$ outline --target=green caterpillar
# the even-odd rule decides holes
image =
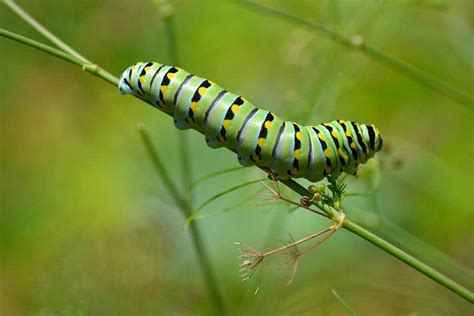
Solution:
[[[298,178],[302,177],[314,182],[330,177],[335,180],[341,173],[356,174],[358,163],[364,163],[382,149],[383,142],[378,130],[372,125],[359,124],[349,121],[339,120],[312,126],[303,126],[293,122],[284,121],[271,112],[257,108],[244,98],[227,91],[211,81],[191,74],[177,67],[163,65],[155,62],[139,62],[126,69],[120,78],[119,91],[123,94],[132,94],[173,117],[176,127],[180,129],[194,129],[204,134],[208,145],[212,148],[226,147],[237,153],[239,163],[244,166],[255,165],[268,168],[278,179]]]

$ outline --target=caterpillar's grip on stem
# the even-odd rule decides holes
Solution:
[[[237,153],[239,163],[245,166],[255,165],[269,168],[275,176],[282,180],[302,177],[312,181],[318,181],[326,177],[336,178],[343,172],[355,174],[359,163],[364,163],[382,149],[382,139],[377,129],[372,125],[359,124],[349,121],[339,120],[312,126],[303,126],[296,123],[283,120],[271,112],[257,108],[243,97],[230,93],[211,81],[191,74],[177,67],[163,65],[155,62],[138,62],[125,70],[120,79],[119,89],[122,94],[132,94],[173,117],[176,127],[180,129],[194,129],[204,134],[208,145],[213,148],[226,147]]]

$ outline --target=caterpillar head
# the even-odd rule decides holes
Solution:
[[[368,154],[369,157],[374,157],[375,153],[381,150],[383,145],[383,141],[378,130],[374,125],[369,125],[364,124],[360,125],[362,130],[364,139],[367,144],[369,145]]]
[[[135,90],[133,87],[133,79],[135,70],[138,69],[141,63],[137,63],[137,64],[131,66],[126,69],[122,74],[120,78],[118,87],[121,94],[134,94]]]

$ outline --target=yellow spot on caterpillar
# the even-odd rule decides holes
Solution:
[[[224,120],[223,125],[224,128],[228,128],[230,125],[232,120]]]
[[[168,86],[161,86],[161,88],[160,89],[163,94],[165,94],[167,92],[168,88]]]
[[[252,154],[252,160],[257,161],[259,161],[260,160],[258,155],[254,154],[253,156]]]
[[[150,71],[151,67],[152,66],[149,66],[144,68],[146,72]]]
[[[235,113],[238,111],[239,107],[237,104],[235,104],[231,106],[231,110],[234,114]]]
[[[257,143],[259,146],[263,146],[266,140],[265,138],[259,138]]]
[[[264,123],[264,127],[267,129],[270,129],[272,125],[272,122],[271,121],[267,121]]]
[[[208,88],[202,87],[201,87],[198,89],[198,93],[201,95],[205,94],[205,93],[207,89]]]
[[[139,78],[141,84],[142,83],[145,81],[145,76],[144,75]]]
[[[352,149],[356,149],[356,146],[354,142],[353,141],[350,145],[350,146]]]
[[[173,78],[175,75],[175,73],[168,73],[167,76],[169,79],[173,79]]]
[[[352,135],[350,131],[348,129],[346,132],[346,136],[347,136],[351,137]]]
[[[324,152],[325,157],[331,158],[331,151],[329,149],[325,149]]]
[[[325,141],[325,139],[323,135],[324,134],[318,133],[318,134],[318,138],[323,141]]]
[[[196,102],[192,102],[190,107],[191,107],[192,110],[196,110],[198,107],[198,103]]]
[[[299,140],[301,140],[302,136],[301,132],[297,132],[296,134],[296,138]]]
[[[347,157],[343,150],[340,148],[339,147],[338,152],[339,156],[345,160],[347,160]]]
[[[346,122],[344,120],[340,120],[338,121],[340,124],[344,124]]]
[[[294,151],[294,157],[297,159],[299,159],[301,155],[301,151],[302,150],[298,149]]]
[[[331,133],[334,138],[338,138],[337,135],[337,133],[333,130]]]

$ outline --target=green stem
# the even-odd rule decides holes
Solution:
[[[350,315],[355,316],[356,316],[356,314],[351,308],[339,295],[334,288],[333,290],[332,288],[332,293],[341,304],[347,310]]]
[[[4,4],[22,19],[28,24],[41,34],[48,39],[64,52],[68,53],[84,63],[93,64],[80,54],[73,49],[63,41],[56,36],[47,29],[31,16],[12,0],[4,0]]]
[[[466,93],[452,87],[445,82],[435,77],[430,75],[415,67],[395,57],[385,53],[376,48],[366,44],[361,36],[347,36],[321,24],[307,21],[282,11],[246,0],[239,0],[238,3],[246,5],[252,9],[257,10],[266,14],[275,16],[309,28],[350,49],[356,49],[375,60],[380,62],[396,70],[400,73],[431,89],[474,111],[474,98]]]
[[[191,239],[197,255],[200,267],[203,273],[211,300],[213,301],[213,305],[216,309],[216,314],[221,315],[225,314],[225,310],[224,305],[216,280],[212,271],[207,252],[203,243],[200,230],[197,223],[192,223],[190,226]],[[175,202],[179,207],[185,218],[187,218],[192,214],[192,210],[191,206],[187,200],[181,198],[180,193],[178,189],[161,160],[156,149],[154,147],[152,143],[151,138],[146,131],[143,126],[139,126],[139,131],[148,154],[160,178],[164,183],[169,194],[174,198]]]
[[[343,223],[342,227],[366,240],[415,269],[435,281],[472,303],[474,303],[474,293],[463,287],[457,283],[407,253],[386,241],[362,227],[346,219]]]
[[[184,186],[187,187],[193,180],[192,170],[191,165],[189,159],[189,141],[187,133],[178,133],[178,148],[180,160],[182,181]],[[174,15],[167,15],[163,18],[164,24],[164,32],[166,37],[168,52],[168,56],[170,64],[175,65],[179,65],[179,60],[176,36],[174,21]],[[192,204],[193,193],[188,191],[186,197]]]
[[[193,181],[193,173],[192,167],[190,162],[189,147],[189,138],[188,133],[179,133],[178,136],[179,140],[178,145],[180,159],[181,173],[183,184],[186,187],[190,185]],[[174,20],[174,16],[169,16],[164,19],[164,25],[166,37],[167,39],[168,55],[171,65],[179,65],[179,60]],[[192,203],[193,197],[193,192],[189,192],[185,195],[191,204]]]
[[[51,41],[55,45],[65,52],[75,57],[84,63],[93,64],[83,56],[77,52],[55,35],[37,21],[30,15],[12,0],[3,0],[4,4],[17,15],[42,35]]]
[[[407,264],[428,277],[472,303],[474,303],[474,294],[467,289],[445,276],[393,245],[365,229],[346,219],[342,227],[366,240]],[[198,229],[195,224],[191,226],[193,243],[198,255],[199,261],[206,278],[208,287],[216,290],[211,292],[212,296],[220,310],[224,310],[216,285],[209,267],[207,256],[204,255],[204,250]],[[27,39],[18,35],[12,36],[13,33],[0,29],[0,35],[25,44],[43,51],[84,68],[88,64],[81,64],[78,60],[71,56],[67,57],[61,52],[48,46],[29,39]],[[293,180],[287,180],[281,182],[295,192],[302,196],[310,196],[310,192]],[[93,74],[111,83],[118,82],[117,78],[110,75],[112,77],[107,76],[102,72],[97,72]],[[188,206],[182,211],[188,214],[192,211],[188,204],[183,204]],[[326,212],[332,212],[324,206],[317,206]]]
[[[77,58],[69,54],[57,49],[20,35],[6,30],[4,29],[0,29],[0,36],[2,36],[12,40],[40,50],[46,53],[66,61],[81,67],[85,64]]]
[[[31,39],[3,29],[0,29],[0,36],[7,38],[26,45],[35,48],[44,52],[73,64],[81,67],[85,71],[91,74],[101,78],[114,85],[114,86],[118,86],[119,79],[109,73],[97,65],[89,63],[85,63],[76,57],[64,52],[60,50],[36,41]]]

